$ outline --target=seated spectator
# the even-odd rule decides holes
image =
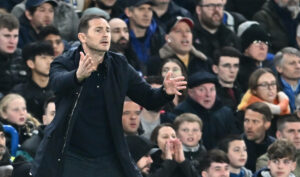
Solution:
[[[102,9],[109,14],[111,18],[115,18],[120,17],[123,13],[122,7],[123,8],[125,8],[120,5],[121,2],[116,0],[91,0],[89,4],[86,6],[91,7],[96,7],[100,9]]]
[[[286,139],[292,142],[294,147],[296,148],[297,166],[293,173],[297,176],[299,176],[300,174],[300,125],[300,119],[295,115],[285,115],[280,118],[277,122],[277,126],[278,128],[276,132],[276,137],[278,140],[282,139]],[[269,159],[267,153],[265,153],[257,159],[256,164],[256,171],[257,171],[265,167],[267,167]]]
[[[238,33],[237,35],[240,37],[241,41],[241,46],[243,55],[240,59],[240,67],[238,77],[237,79],[241,87],[243,92],[247,92],[246,91],[248,87],[248,81],[250,76],[252,72],[254,72],[257,68],[264,67],[272,68],[273,66],[273,62],[269,60],[266,60],[268,52],[269,46],[269,38],[267,34],[264,30],[257,22],[252,21],[248,21],[243,23],[239,26]]]
[[[21,144],[27,139],[36,133],[37,128],[40,124],[38,121],[27,113],[26,102],[24,98],[20,95],[16,94],[8,94],[1,99],[0,104],[0,112],[1,122],[5,124],[11,125],[18,131],[19,137],[19,144]]]
[[[234,115],[232,110],[228,107],[223,105],[216,95],[216,85],[218,81],[216,77],[212,74],[207,72],[198,72],[188,77],[188,95],[187,99],[182,102],[174,109],[174,113],[177,115],[184,113],[191,113],[195,114],[202,119],[203,123],[203,138],[202,136],[204,146],[208,149],[212,149],[216,146],[218,141],[225,137],[226,135],[234,133],[238,133],[237,129]]]
[[[264,102],[270,109],[273,115],[277,115],[272,119],[272,125],[270,131],[271,135],[273,136],[275,135],[276,127],[276,122],[278,118],[278,115],[283,115],[288,114],[290,113],[289,102],[288,96],[283,92],[278,90],[277,86],[278,82],[277,83],[276,77],[270,69],[266,68],[260,68],[258,69],[252,73],[249,79],[249,88],[248,90],[243,97],[240,104],[238,106],[238,110],[240,110],[244,111],[247,107],[253,103],[258,102]]]
[[[198,170],[201,177],[229,177],[230,172],[229,169],[229,164],[230,162],[225,152],[221,150],[215,149],[208,152],[203,156],[200,158],[199,163]]]
[[[6,139],[4,130],[3,125],[0,121],[0,177],[10,177],[13,170],[13,166],[11,164],[9,150],[6,146]]]
[[[218,148],[224,151],[227,155],[229,159],[230,163],[229,162],[230,177],[252,177],[252,173],[251,171],[244,167],[247,161],[247,157],[248,157],[246,145],[244,141],[241,137],[240,135],[231,135],[225,138],[219,143]]]
[[[167,24],[167,26],[165,38],[166,42],[163,47],[159,49],[159,57],[152,57],[148,65],[148,74],[157,74],[160,65],[165,59],[172,58],[176,58],[180,60],[184,63],[185,67],[188,68],[189,73],[193,73],[197,71],[206,71],[210,70],[207,61],[207,57],[200,51],[195,49],[192,44],[193,38],[192,30],[194,25],[192,19],[185,17],[178,16]]]
[[[28,67],[30,69],[31,77],[27,82],[16,85],[11,91],[12,92],[17,93],[21,95],[26,99],[28,111],[41,122],[43,113],[43,105],[46,99],[47,98],[54,95],[53,91],[50,88],[49,83],[49,79],[50,65],[53,60],[54,52],[52,46],[47,42],[35,42],[29,44],[25,46],[22,52],[23,58],[25,60]]]
[[[271,124],[272,115],[270,110],[268,106],[264,103],[260,102],[256,102],[247,107],[245,111],[244,120],[244,132],[242,136],[246,144],[247,149],[247,153],[249,154],[245,167],[249,169],[253,172],[255,171],[255,166],[257,158],[259,157],[267,151],[268,146],[274,142],[276,140],[272,137],[267,135],[267,130],[270,128]]]
[[[294,169],[295,171],[296,165],[296,150],[292,143],[288,140],[282,139],[283,140],[278,140],[271,144],[269,148],[268,147],[267,156],[269,157],[268,164],[268,168],[266,169],[262,169],[252,176],[255,177],[297,177],[292,173]]]
[[[0,15],[0,99],[11,90],[13,86],[26,80],[27,78],[27,74],[25,62],[23,63],[21,50],[17,48],[18,41],[19,37],[19,22],[17,18],[10,14],[5,13]]]
[[[43,119],[42,123],[44,124],[42,125],[49,125],[52,121],[53,120],[56,113],[55,98],[56,97],[51,97],[47,99],[46,100],[44,104],[43,111],[44,109]]]
[[[296,95],[300,93],[300,52],[298,49],[290,47],[286,47],[281,50],[277,52],[274,58],[274,63],[276,67],[276,69],[279,75],[278,79],[281,89],[286,93],[289,98],[289,102],[292,113],[296,108],[295,103],[295,99]]]
[[[295,104],[296,108],[295,112],[297,117],[300,118],[300,94],[298,94],[295,99]]]
[[[263,5],[267,0],[227,0],[227,2],[225,8],[226,10],[236,12],[242,14],[246,19],[251,20],[253,16],[257,11],[261,10],[261,8]]]
[[[141,112],[141,106],[134,102],[128,97],[126,97],[124,103],[123,107],[122,122],[123,130],[125,135],[137,135],[142,134],[142,130],[140,127],[140,118],[139,116]]]
[[[153,131],[151,135],[151,141],[156,144],[157,144],[160,149],[163,153],[156,153],[152,156],[153,160],[153,164],[152,164],[150,169],[150,173],[155,173],[163,169],[168,169],[167,172],[168,172],[167,176],[178,177],[195,177],[197,176],[190,163],[190,161],[186,160],[184,154],[182,144],[179,139],[176,138],[176,134],[172,124],[162,124],[157,126]]]
[[[224,105],[226,105],[230,107],[235,111],[239,102],[240,102],[242,95],[242,91],[239,85],[236,80],[239,69],[239,66],[241,54],[238,50],[232,47],[225,47],[220,50],[221,51],[216,51],[214,55],[212,68],[213,72],[217,75],[218,79],[218,84],[216,84],[217,92],[217,94]]]
[[[206,152],[206,149],[203,144],[201,140],[202,136],[203,123],[201,119],[196,115],[191,113],[184,113],[178,116],[177,116],[174,122],[174,126],[177,136],[182,143],[183,148],[185,157],[186,159],[191,161],[192,164],[195,168],[198,164],[198,158]]]
[[[52,45],[54,52],[54,57],[56,57],[60,55],[64,52],[65,48],[65,45],[68,45],[66,41],[63,41],[61,36],[57,28],[53,26],[49,25],[51,26],[47,26],[41,29],[39,34],[39,38],[41,41],[45,41],[50,42],[51,46]],[[70,46],[66,46],[67,49]]]

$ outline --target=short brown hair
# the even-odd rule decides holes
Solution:
[[[268,104],[266,104],[262,102],[256,102],[248,106],[245,110],[245,112],[249,109],[255,112],[257,112],[263,115],[263,119],[266,121],[271,121],[273,117],[273,116],[270,109],[267,105]]]
[[[87,32],[89,28],[89,21],[90,21],[94,19],[102,19],[106,20],[103,16],[95,14],[88,14],[90,15],[86,15],[81,18],[79,24],[78,29],[78,33],[87,33]]]
[[[180,125],[185,122],[189,122],[193,123],[194,122],[198,123],[201,130],[202,130],[203,126],[203,123],[200,117],[199,118],[196,114],[190,113],[184,113],[176,117],[175,121],[174,122],[174,127],[176,132],[178,130]]]
[[[273,144],[272,143],[269,147],[267,151],[267,156],[268,156],[270,160],[277,159],[287,158],[293,161],[296,161],[296,149],[292,142],[286,139],[278,139],[280,140],[276,140]]]
[[[6,28],[10,31],[15,29],[19,29],[19,23],[18,19],[13,15],[8,13],[6,14],[0,14],[0,29]]]

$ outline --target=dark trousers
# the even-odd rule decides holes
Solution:
[[[113,155],[109,154],[102,157],[96,158],[88,158],[78,154],[71,152],[66,152],[64,159],[64,164],[63,173],[62,177],[125,177],[122,168],[118,159],[113,153]]]

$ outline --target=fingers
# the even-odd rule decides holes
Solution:
[[[165,77],[165,80],[170,80],[170,79],[172,75],[172,71],[168,71],[168,72]]]

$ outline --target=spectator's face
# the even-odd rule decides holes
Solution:
[[[229,169],[229,165],[226,163],[212,162],[210,166],[207,170],[201,172],[202,176],[203,177],[229,177],[230,172]]]
[[[127,25],[123,20],[116,18],[114,19],[112,19],[109,23],[111,30],[111,42],[117,45],[118,45],[124,49],[126,49],[128,45],[129,41],[129,34]]]
[[[39,28],[47,26],[53,23],[54,17],[54,10],[53,6],[49,3],[46,2],[39,6],[33,14],[27,13],[26,14],[26,15],[29,20],[31,24],[34,28],[39,29]]]
[[[300,57],[298,57],[294,55],[284,54],[283,57],[281,64],[278,64],[280,65],[276,67],[277,71],[281,74],[281,76],[287,80],[299,80],[300,78]]]
[[[111,35],[110,31],[110,27],[108,23],[105,19],[99,18],[95,19],[93,19],[88,22],[89,24],[89,28],[87,32],[88,33],[79,33],[79,38],[82,44],[88,51],[89,52],[104,52],[108,51],[110,47]]]
[[[254,41],[245,51],[245,55],[250,57],[258,61],[264,61],[266,59],[268,50],[268,45],[264,42],[258,41]]]
[[[6,54],[10,54],[14,53],[17,48],[18,41],[19,37],[19,31],[20,30],[16,29],[11,30],[11,31],[6,28],[2,28],[1,30],[0,28],[0,52]]]
[[[0,162],[2,158],[6,151],[6,141],[5,134],[2,130],[2,132],[0,132]]]
[[[269,73],[263,73],[265,74],[261,75],[257,82],[257,88],[251,92],[261,99],[270,103],[274,103],[273,102],[277,96],[277,84],[276,79],[273,74]]]
[[[287,7],[287,8],[292,10],[294,8],[299,6],[299,0],[275,0],[275,3],[276,1],[278,5],[283,8],[286,7]]]
[[[173,48],[175,52],[181,55],[184,55],[190,52],[192,48],[192,40],[193,36],[190,28],[188,24],[182,21],[182,22],[177,23],[175,27],[173,27],[173,28],[167,36],[166,34],[166,40],[171,48]]]
[[[296,169],[296,162],[294,162],[288,158],[286,157],[284,158],[276,159],[272,159],[268,161],[268,167],[270,170],[271,176],[274,177],[289,177],[291,172]]]
[[[166,63],[165,63],[162,68],[162,76],[165,77],[168,72],[171,71],[172,71],[172,78],[178,77],[183,75],[182,71],[180,67],[177,63],[171,61]]]
[[[198,145],[200,140],[201,140],[202,134],[202,132],[200,128],[199,123],[195,122],[186,122],[188,121],[181,123],[178,129],[177,134],[177,135],[180,140],[185,146],[194,147]]]
[[[118,0],[96,0],[102,3],[106,6],[108,7],[112,7],[116,2]]]
[[[300,122],[286,122],[282,131],[278,131],[276,132],[276,136],[279,138],[284,138],[289,140],[293,143],[297,150],[300,150]]]
[[[157,142],[158,147],[162,150],[163,154],[164,153],[166,149],[166,143],[170,140],[175,140],[176,136],[176,134],[173,128],[169,127],[170,126],[166,126],[161,128],[160,129],[158,133]]]
[[[140,124],[140,120],[139,115],[141,111],[141,107],[139,105],[132,101],[125,101],[124,104],[123,108],[122,121],[123,129],[125,133],[130,134],[136,134]]]
[[[148,175],[150,170],[151,165],[153,162],[153,161],[150,155],[146,155],[144,156],[140,159],[139,160],[137,163],[138,168],[139,168],[142,173]]]
[[[35,55],[35,60],[27,60],[27,64],[31,70],[33,75],[34,74],[41,76],[48,77],[49,77],[50,68],[50,64],[51,64],[53,60],[53,56],[47,55],[37,55],[36,57]]]
[[[245,111],[244,122],[244,132],[248,140],[250,140],[255,141],[258,145],[265,137],[266,131],[269,127],[270,126],[270,122],[265,121],[262,113],[255,112],[250,109],[248,109]]]
[[[13,99],[7,106],[7,107],[6,111],[3,114],[3,118],[7,120],[9,122],[18,125],[24,125],[27,119],[27,113],[26,104],[24,100],[20,98],[15,98],[17,99]]]
[[[201,24],[205,26],[205,28],[212,29],[216,29],[221,25],[223,17],[224,2],[221,0],[203,0],[201,6],[199,5],[196,6],[196,11],[198,18],[201,23]]]
[[[170,0],[152,0],[153,3],[157,5],[168,4],[170,3]]]
[[[45,40],[51,43],[52,46],[54,50],[54,57],[56,57],[62,54],[64,50],[64,45],[60,36],[58,35],[53,34],[49,34],[49,35],[45,37]]]
[[[232,166],[234,168],[239,168],[243,167],[246,163],[247,159],[247,149],[244,141],[242,140],[235,140],[229,143],[228,151],[227,155],[230,161],[230,166]]]
[[[213,106],[215,102],[216,98],[216,91],[215,84],[213,83],[204,83],[206,84],[201,84],[201,85],[188,90],[188,93],[191,98],[195,101],[202,106],[207,109],[211,109]]]
[[[221,85],[233,84],[236,79],[239,69],[239,58],[234,57],[222,56],[221,56],[219,61],[219,65],[213,65],[213,70],[218,76],[219,81]]]
[[[54,118],[56,111],[55,107],[55,103],[54,102],[50,102],[47,106],[46,111],[45,109],[45,114],[43,116],[43,124],[46,125],[50,124]]]
[[[128,12],[127,15],[129,17],[130,21],[130,27],[135,27],[145,29],[149,27],[150,26],[153,14],[151,5],[147,4],[144,4],[133,8],[131,12],[131,10],[126,11]]]

